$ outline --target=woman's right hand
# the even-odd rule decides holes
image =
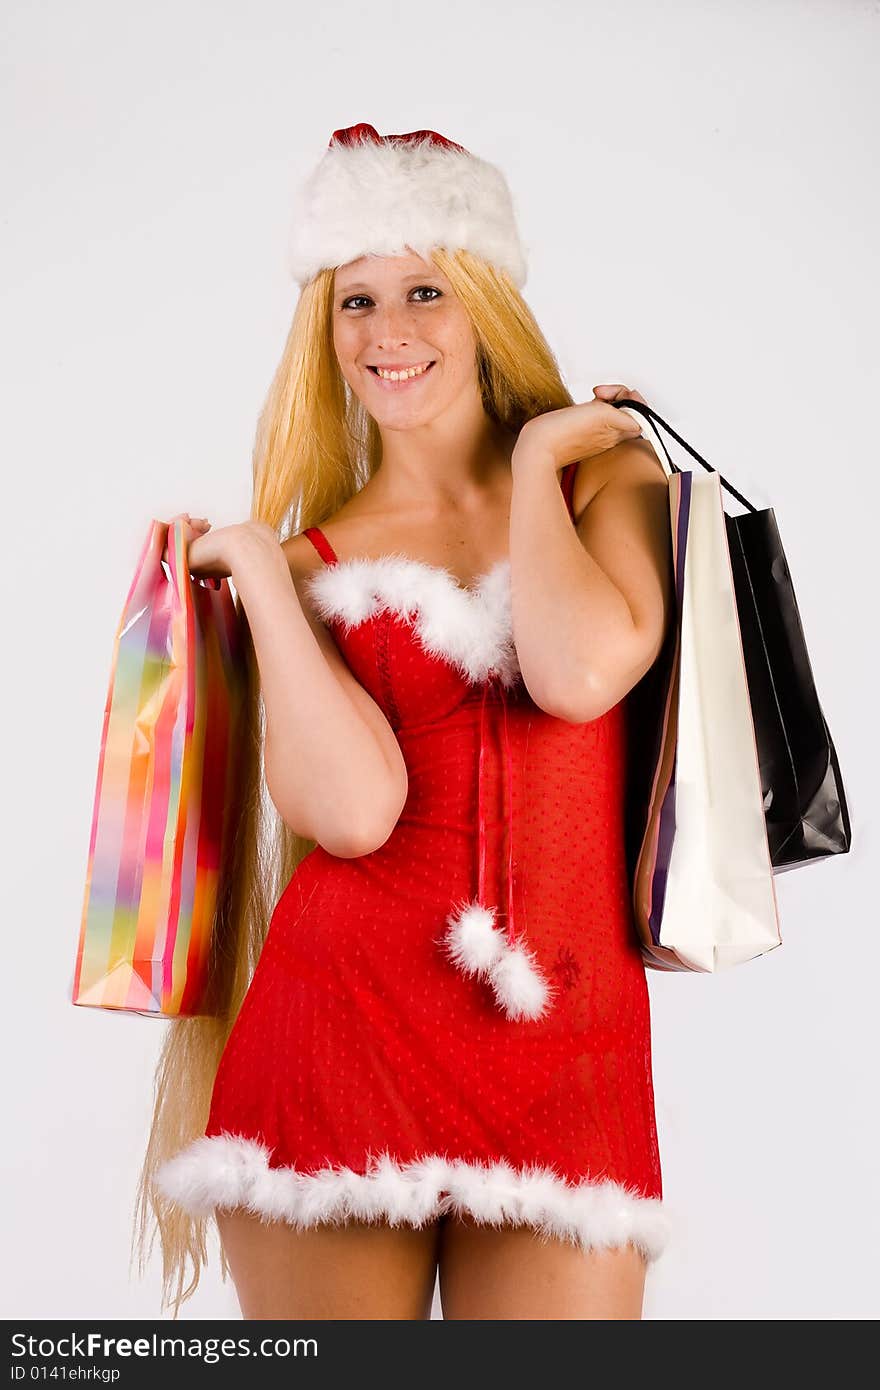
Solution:
[[[185,539],[188,544],[197,537],[205,534],[211,525],[206,518],[192,518],[189,513],[183,512],[175,515],[168,524],[169,530],[174,521],[182,520],[186,523],[185,532]],[[163,562],[168,562],[167,539],[162,556]]]
[[[211,523],[204,518],[193,518],[187,513],[179,513],[171,522],[183,520],[185,528],[184,535],[188,568],[191,576],[204,579],[215,588],[219,588],[222,580],[232,577],[238,564],[255,553],[271,555],[273,560],[283,555],[277,534],[269,524],[252,519],[212,529]],[[167,561],[167,542],[162,557]]]

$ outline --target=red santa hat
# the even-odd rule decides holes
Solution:
[[[364,123],[334,131],[324,156],[297,193],[287,260],[292,276],[302,286],[322,268],[339,266],[367,254],[390,256],[405,254],[408,248],[427,259],[433,247],[463,248],[505,271],[520,289],[526,280],[526,255],[517,230],[513,203],[505,177],[498,168],[432,129],[380,136],[372,125]]]

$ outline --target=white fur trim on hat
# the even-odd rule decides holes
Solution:
[[[368,1159],[363,1172],[342,1166],[327,1166],[312,1172],[270,1166],[271,1150],[265,1144],[235,1133],[200,1137],[160,1167],[155,1181],[158,1193],[196,1217],[209,1215],[216,1207],[242,1207],[269,1220],[281,1220],[299,1228],[356,1220],[420,1227],[446,1213],[467,1214],[482,1224],[528,1226],[547,1237],[564,1239],[587,1251],[635,1245],[650,1262],[659,1257],[668,1241],[670,1224],[661,1198],[646,1196],[612,1179],[573,1181],[562,1177],[553,1167],[536,1164],[518,1167],[505,1160],[485,1164],[429,1153],[410,1161],[400,1161],[386,1151]]]
[[[332,143],[296,195],[287,257],[290,273],[302,286],[322,268],[343,265],[364,255],[394,256],[406,254],[407,248],[429,260],[432,247],[464,248],[506,272],[520,289],[526,280],[526,256],[517,229],[511,194],[501,169],[467,151],[445,147],[426,138],[410,142],[365,140],[350,144]]]

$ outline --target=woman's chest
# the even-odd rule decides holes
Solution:
[[[463,587],[448,571],[402,557],[388,556],[377,559],[344,561],[315,572],[307,581],[307,593],[317,614],[329,627],[353,674],[383,709],[392,724],[441,718],[470,698],[489,680],[498,679],[513,697],[525,694],[512,632],[509,560],[499,561],[470,587]]]

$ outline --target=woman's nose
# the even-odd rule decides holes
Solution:
[[[406,344],[412,335],[411,311],[407,308],[394,305],[378,306],[374,316],[372,326],[376,339],[377,346],[384,349],[391,345],[398,346]]]

